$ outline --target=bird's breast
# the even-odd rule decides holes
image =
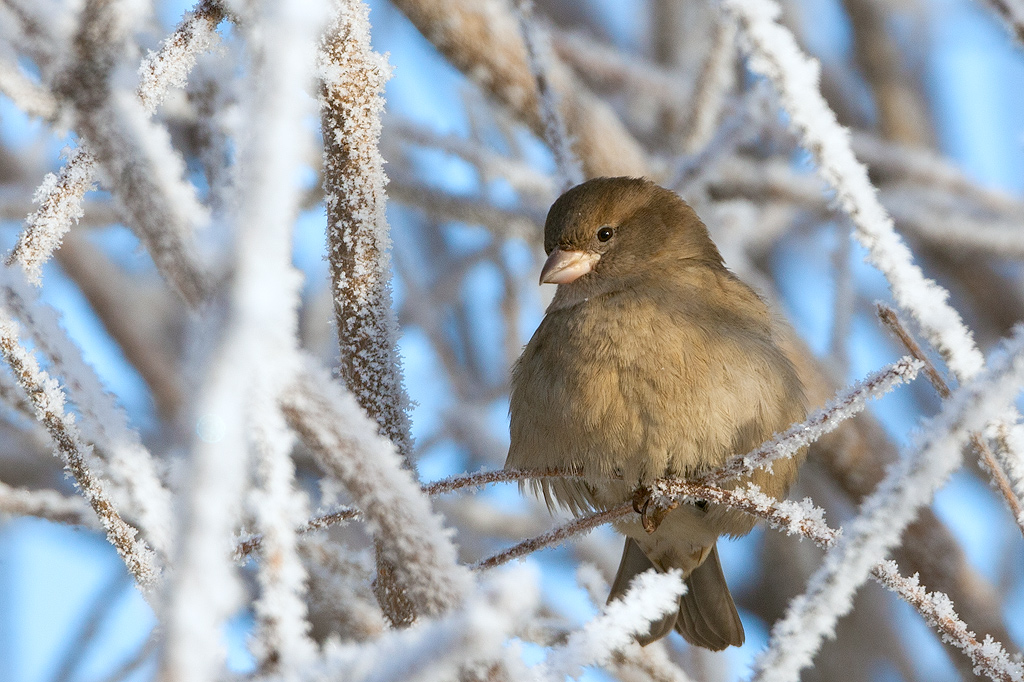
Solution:
[[[696,311],[663,306],[644,298],[595,299],[547,314],[513,371],[511,403],[511,446],[507,465],[525,468],[576,468],[587,478],[588,486],[557,485],[545,491],[573,509],[582,501],[601,505],[622,499],[624,490],[662,475],[688,475],[716,466],[749,443],[752,447],[789,424],[777,397],[779,387],[768,356],[774,344],[745,329],[731,329]]]

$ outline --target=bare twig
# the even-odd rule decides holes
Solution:
[[[623,518],[634,510],[631,501],[610,509],[592,513],[573,520],[541,535],[524,541],[499,553],[478,562],[473,568],[477,570],[486,570],[503,564],[520,557],[550,546],[558,545],[579,534],[588,532],[604,524]]]

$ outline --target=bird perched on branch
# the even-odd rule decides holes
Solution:
[[[706,228],[691,207],[674,193],[642,178],[596,178],[568,190],[550,208],[545,225],[545,261],[540,280],[559,285],[546,315],[512,371],[511,444],[505,468],[573,470],[583,478],[548,478],[532,482],[551,508],[558,504],[578,514],[619,505],[632,498],[635,490],[662,476],[693,477],[718,467],[732,455],[746,453],[805,415],[802,387],[794,368],[778,345],[786,331],[755,292],[727,270]],[[688,587],[677,612],[669,614],[636,639],[644,645],[677,629],[690,643],[717,651],[744,642],[743,628],[723,575],[716,547],[718,537],[748,534],[756,521],[746,514],[702,501],[673,509],[652,533],[633,515],[616,526],[627,538],[609,601],[623,595],[633,577],[649,569],[681,569]],[[761,470],[733,486],[754,482],[768,495],[783,496],[795,478],[798,461],[787,459],[775,462],[772,474]]]

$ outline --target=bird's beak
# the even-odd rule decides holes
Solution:
[[[542,269],[540,276],[540,283],[566,284],[574,281],[590,272],[600,258],[600,254],[589,251],[566,251],[556,248],[551,252]]]

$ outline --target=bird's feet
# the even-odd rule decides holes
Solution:
[[[666,507],[655,506],[651,509],[652,501],[651,489],[641,484],[634,493],[632,503],[634,511],[640,515],[640,522],[645,531],[650,535],[655,532],[669,512],[679,505],[675,502]]]

